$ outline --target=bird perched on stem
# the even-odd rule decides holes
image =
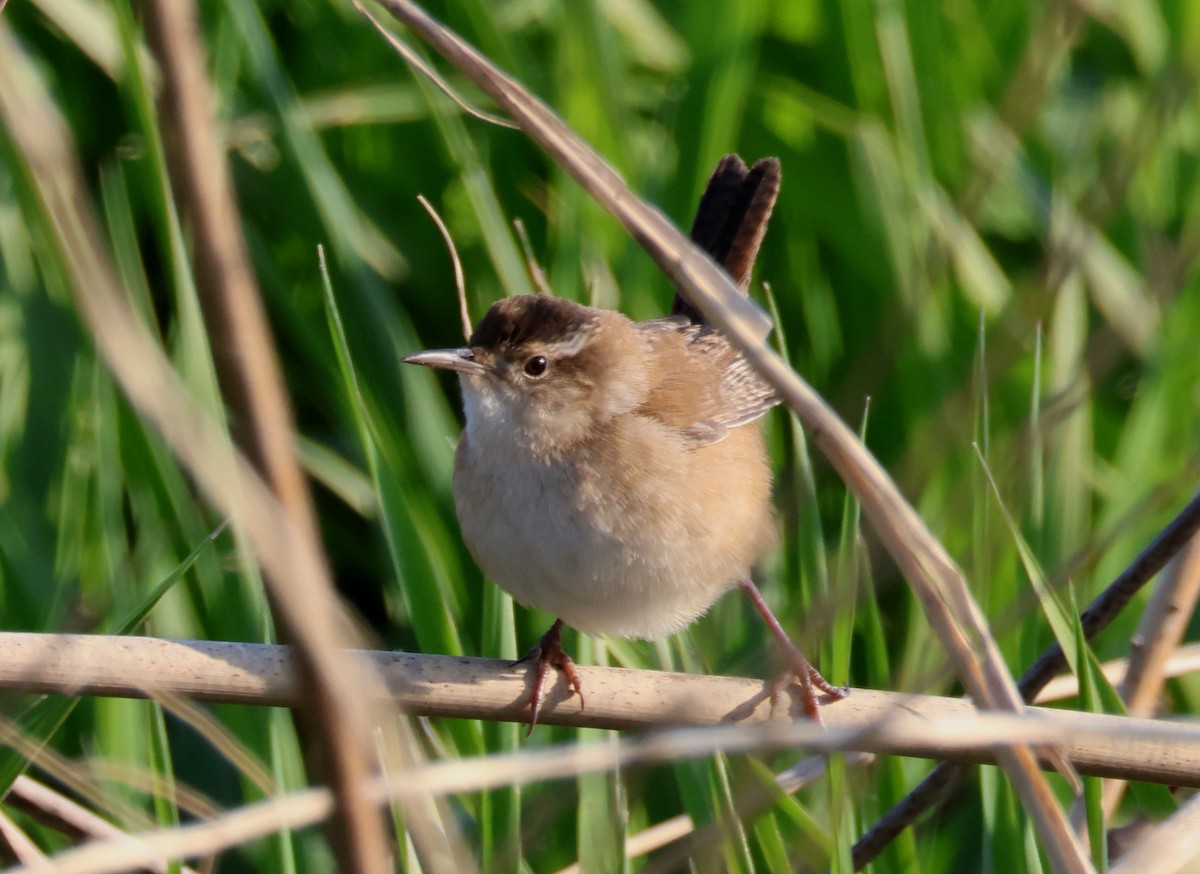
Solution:
[[[559,619],[522,661],[532,662],[531,727],[536,723],[545,679],[551,667],[563,672],[583,704],[582,681],[560,641],[564,623],[586,634],[655,639],[683,630],[733,585],[743,587],[786,652],[789,678],[799,683],[806,713],[819,720],[815,688],[836,700],[847,693],[827,683],[788,638],[750,579],[750,569],[775,540],[768,460],[758,420],[779,401],[769,386],[685,298],[677,294],[671,316],[638,324],[619,314],[540,294],[501,299],[478,323],[466,347],[419,352],[403,361],[457,372],[462,388],[466,426],[456,452],[454,482],[455,505],[464,540],[483,572],[520,602],[554,613]],[[780,168],[777,159],[762,159],[749,169],[736,154],[719,161],[698,207],[691,237],[745,290],[779,190]]]

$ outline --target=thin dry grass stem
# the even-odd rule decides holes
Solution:
[[[545,275],[533,252],[524,223],[520,218],[513,220],[514,227],[521,245],[532,284],[539,293],[552,294],[552,292]]]
[[[191,728],[219,754],[236,769],[241,777],[251,783],[264,795],[273,795],[279,790],[270,771],[262,761],[223,724],[210,713],[186,698],[169,690],[146,686],[147,696],[158,703],[173,716]]]
[[[98,839],[132,839],[129,834],[71,799],[45,785],[25,775],[21,775],[14,781],[5,800],[6,805],[17,808],[46,826],[63,833],[73,840],[85,838]],[[170,865],[164,858],[146,865],[143,869],[156,874],[167,874]],[[183,874],[198,874],[194,869],[184,866],[178,869]]]
[[[153,821],[140,809],[124,802],[100,786],[102,781],[111,781],[152,794],[170,798],[171,803],[190,815],[201,819],[214,818],[221,813],[220,808],[204,796],[163,780],[158,774],[128,764],[97,760],[71,761],[55,753],[38,740],[26,736],[15,723],[0,717],[0,742],[12,748],[39,768],[97,808],[105,810],[116,819],[143,830],[152,827]],[[96,838],[117,837],[130,841],[128,833],[96,817],[84,808],[25,775],[19,775],[4,800],[5,804],[22,810],[56,828],[77,829],[80,836]],[[148,863],[146,867],[160,869],[165,866]],[[88,823],[96,827],[80,827]]]
[[[918,596],[926,614],[976,703],[985,708],[1021,711],[1024,704],[960,572],[888,476],[825,402],[763,342],[771,324],[759,308],[738,293],[731,280],[663,215],[637,198],[611,166],[579,139],[552,111],[471,47],[408,0],[382,0],[383,7],[429,42],[519,122],[525,131],[626,227],[666,274],[734,344],[798,415],[854,494]],[[1084,872],[1092,867],[1029,749],[1015,747],[999,754],[999,760],[1036,825],[1054,870]]]
[[[1193,537],[1200,528],[1200,494],[1192,498],[1180,511],[1081,614],[1080,621],[1086,640],[1091,641],[1110,625],[1134,597]],[[960,764],[946,762],[939,765],[900,801],[882,816],[856,843],[852,851],[855,870],[860,870],[872,861],[900,834],[928,810],[948,798],[964,769]],[[1032,701],[1055,676],[1066,668],[1066,660],[1060,645],[1055,641],[1021,677],[1017,685],[1026,701]]]
[[[1081,614],[1080,620],[1086,639],[1091,640],[1111,624],[1141,589],[1176,555],[1182,550],[1200,529],[1200,494],[1190,500],[1179,512]],[[1032,698],[1057,674],[1066,668],[1066,660],[1060,647],[1055,643],[1050,646],[1021,677],[1019,685],[1026,698]]]
[[[164,857],[173,860],[204,857],[241,845],[285,829],[293,830],[320,823],[330,816],[334,807],[333,796],[326,788],[304,790],[292,795],[244,806],[215,821],[184,826],[178,829],[127,835],[117,839],[99,839],[57,854],[51,860],[55,874],[114,874],[147,866]],[[43,874],[47,869],[41,864],[5,869],[4,874]]]
[[[224,146],[216,135],[196,3],[179,0],[151,0],[144,5],[145,32],[164,77],[160,108],[164,115],[169,175],[184,219],[194,237],[193,258],[196,286],[223,396],[232,411],[236,439],[274,492],[314,566],[315,574],[282,581],[267,594],[280,638],[297,646],[300,681],[307,691],[307,706],[296,711],[306,760],[313,775],[329,782],[339,803],[329,835],[342,870],[386,874],[390,855],[381,817],[356,793],[373,768],[367,714],[351,676],[333,679],[335,651],[346,630],[338,627],[339,611],[320,546],[311,497],[294,452],[294,427],[280,367],[241,228]],[[286,599],[305,605],[294,618],[278,605]]]
[[[37,739],[28,737],[18,724],[0,715],[0,743],[11,748],[33,765],[97,809],[105,809],[115,820],[139,828],[149,828],[153,823],[143,811],[104,791],[92,771],[61,755]]]
[[[1105,530],[1097,533],[1058,565],[1048,579],[1054,593],[1064,596],[1071,581],[1093,576],[1102,558],[1122,544],[1122,535],[1151,518],[1157,518],[1177,506],[1178,487],[1164,481],[1152,487],[1145,496],[1110,520]],[[1004,606],[999,616],[993,619],[993,627],[1010,632],[1033,610],[1037,610],[1037,595],[1027,590]],[[1044,659],[1056,652],[1056,660],[1039,667],[1037,681],[1043,685],[1067,671],[1066,662],[1054,648],[1048,648],[1039,658]],[[1098,633],[1114,617],[1107,617],[1099,626],[1093,610],[1103,605],[1098,597],[1081,615],[1086,631],[1096,626]],[[1178,479],[1185,481],[1200,481],[1200,463],[1192,463],[1179,472]],[[1184,538],[1176,538],[1162,564],[1181,548],[1189,535],[1185,527]],[[944,683],[950,675],[941,670],[937,676],[926,680],[926,685]],[[1031,681],[1028,670],[1019,682],[1019,687]],[[1120,592],[1121,588],[1111,591],[1105,589],[1105,596]],[[1027,460],[1014,462],[1017,468],[1023,467]],[[1115,605],[1118,611],[1125,605],[1123,601]],[[1047,424],[1043,411],[1043,425]]]
[[[384,0],[379,4],[429,43],[518,121],[523,129],[628,229],[668,277],[689,287],[699,284],[708,289],[722,289],[699,301],[700,306],[714,309],[719,298],[724,309],[723,322],[736,321],[744,333],[760,339],[768,333],[772,323],[760,308],[739,292],[727,274],[692,244],[662,212],[639,199],[609,164],[579,139],[566,124],[514,80],[497,69],[489,61],[414,4],[397,0]]]
[[[147,796],[162,798],[188,816],[204,819],[216,817],[221,811],[220,805],[207,795],[145,766],[125,761],[96,757],[87,757],[71,761],[73,768],[86,770],[91,778],[99,784],[118,784],[122,787],[140,792]],[[102,790],[102,796],[91,801],[99,809],[111,809],[111,793]],[[131,826],[147,827],[142,813],[138,819],[130,821]]]
[[[357,0],[353,0],[355,7],[359,10],[402,58],[430,81],[447,97],[469,116],[493,125],[514,130],[519,129],[519,125],[509,119],[477,108],[458,94],[452,86],[414,51],[406,44],[392,33]]]
[[[1171,679],[1194,673],[1200,672],[1200,644],[1188,644],[1179,647],[1166,658],[1162,668],[1163,678]],[[1041,690],[1033,703],[1044,704],[1070,699],[1080,694],[1077,676],[1067,674],[1056,677]],[[1107,680],[1116,687],[1120,687],[1127,675],[1130,663],[1129,659],[1115,659],[1101,664],[1101,671]]]
[[[1183,638],[1200,598],[1200,539],[1194,538],[1166,569],[1147,606],[1132,644],[1128,670],[1118,690],[1130,716],[1143,717],[1153,716],[1168,673],[1168,665]],[[1127,785],[1121,781],[1107,781],[1103,788],[1102,802],[1106,819],[1111,819],[1118,806]]]
[[[4,842],[15,859],[22,865],[28,867],[32,870],[46,870],[48,866],[48,858],[28,836],[4,811],[0,809],[0,839]]]
[[[656,824],[626,838],[624,852],[626,859],[635,859],[657,851],[671,844],[687,838],[695,833],[695,825],[690,815],[682,814]],[[826,758],[809,758],[775,775],[775,782],[783,792],[790,795],[810,785],[826,774]],[[853,766],[865,765],[874,761],[874,756],[868,753],[845,753],[846,764]],[[559,870],[556,874],[580,874],[584,869],[582,863],[576,863]],[[745,822],[762,810],[745,808],[739,803],[739,810]],[[724,836],[724,830],[716,824],[705,826],[705,832],[711,831],[718,840]],[[689,842],[688,854],[697,849],[697,843],[709,844],[706,836]],[[660,860],[644,871],[665,867]]]
[[[439,214],[429,201],[422,195],[417,196],[418,201],[430,216],[437,227],[446,245],[452,260],[455,282],[456,293],[464,339],[469,343],[473,328],[473,323],[470,317],[465,288],[465,279],[461,261],[451,234]]]
[[[617,742],[571,743],[553,747],[416,765],[396,778],[374,777],[363,793],[378,805],[393,800],[422,799],[578,777],[587,774],[707,757],[717,753],[735,754],[804,748],[828,753],[856,746],[865,736],[863,730],[817,725],[809,720],[781,721],[767,724],[669,730]],[[959,701],[957,715],[937,716],[936,723],[903,707],[891,710],[893,716],[875,724],[870,736],[887,747],[927,743],[932,735],[943,734],[975,750],[975,756],[1013,744],[1041,745],[1058,741],[1104,746],[1117,750],[1134,746],[1143,761],[1148,737],[1166,751],[1173,745],[1191,746],[1200,754],[1200,731],[1184,726],[1064,711],[1019,714],[978,711]],[[99,841],[57,855],[53,860],[58,874],[97,874],[122,870],[143,862],[151,854],[181,859],[210,854],[263,837],[284,828],[298,829],[320,822],[333,811],[332,795],[324,788],[310,788],[293,794],[243,806],[215,820],[133,835],[134,840]],[[1196,774],[1200,777],[1200,758],[1196,758]]]
[[[272,645],[95,636],[4,633],[0,635],[0,689],[55,694],[145,697],[150,689],[164,689],[202,701],[274,706],[292,706],[299,692],[289,648]],[[642,731],[671,726],[691,726],[696,730],[723,724],[787,728],[803,711],[798,697],[772,705],[769,687],[763,680],[612,668],[578,667],[590,695],[586,712],[558,679],[547,695],[541,719],[550,724]],[[1047,724],[1063,726],[1053,740],[1082,773],[1125,777],[1177,785],[1200,785],[1200,730],[1094,714],[1076,714],[1032,708],[1027,711],[1032,736]],[[384,680],[387,694],[409,714],[527,722],[526,678],[506,661],[393,652],[360,653]],[[971,736],[956,737],[951,727],[973,713],[969,701],[857,689],[850,698],[822,711],[828,731],[853,740],[849,748],[871,752],[967,761],[981,760]],[[1080,737],[1115,732],[1124,738],[1127,724],[1146,732],[1137,745],[1111,740],[1093,744],[1080,742]],[[916,743],[899,728],[914,722],[925,727]],[[0,735],[23,752],[34,742]]]
[[[1195,871],[1194,863],[1200,858],[1200,793],[1197,793],[1160,825],[1142,835],[1109,870],[1113,874],[1174,874],[1181,871]]]
[[[1134,639],[1128,670],[1119,690],[1133,716],[1151,716],[1158,700],[1168,662],[1177,651],[1200,597],[1200,540],[1195,538],[1166,570],[1162,581],[1153,594]]]

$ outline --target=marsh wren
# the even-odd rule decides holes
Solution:
[[[536,723],[546,673],[552,667],[562,671],[584,704],[580,676],[560,643],[563,623],[587,634],[656,639],[679,631],[703,614],[721,593],[738,584],[747,591],[788,656],[790,676],[799,681],[807,714],[819,719],[814,687],[837,699],[846,693],[826,682],[788,638],[751,581],[750,569],[775,540],[769,464],[758,420],[779,400],[736,350],[678,293],[670,317],[637,324],[617,312],[595,309],[544,294],[505,298],[491,307],[464,348],[431,350],[410,355],[403,361],[457,372],[462,389],[466,425],[456,452],[453,492],[463,538],[483,572],[520,602],[554,613],[559,619],[524,660],[536,663],[531,693],[531,726]],[[691,236],[745,290],[780,186],[779,161],[765,158],[749,170],[737,155],[728,155],[718,164],[701,199]]]

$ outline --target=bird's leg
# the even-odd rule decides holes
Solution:
[[[827,682],[790,639],[772,612],[754,583],[747,577],[738,582],[750,599],[784,652],[789,664],[788,671],[773,690],[773,695],[794,678],[799,682],[803,704],[806,714],[817,723],[821,721],[814,686],[833,700],[840,700],[849,694],[848,688],[834,686]]]
[[[581,711],[584,707],[584,698],[581,679],[572,658],[563,650],[561,640],[562,620],[556,620],[550,629],[543,635],[538,644],[531,649],[512,666],[528,662],[535,662],[533,683],[530,696],[531,716],[529,730],[530,734],[537,722],[546,675],[552,667],[565,675],[569,685],[579,697]]]

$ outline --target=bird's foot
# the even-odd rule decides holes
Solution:
[[[529,700],[531,715],[528,733],[532,732],[537,723],[546,677],[551,668],[562,672],[566,678],[570,687],[579,698],[581,711],[584,707],[584,698],[581,679],[573,659],[563,650],[561,640],[562,620],[556,620],[552,627],[543,635],[538,644],[531,649],[520,659],[512,664],[533,663],[533,681]]]
[[[794,682],[800,686],[801,702],[808,717],[818,724],[822,722],[819,709],[817,690],[824,694],[827,702],[841,700],[849,695],[849,688],[835,686],[826,680],[791,641],[785,637],[780,642],[788,661],[788,668],[772,685],[770,691],[772,703]]]
[[[849,688],[835,686],[826,681],[788,636],[751,580],[746,578],[739,582],[784,652],[788,667],[784,674],[770,687],[771,698],[773,705],[780,693],[794,682],[799,683],[802,703],[807,716],[817,723],[821,722],[818,704],[818,696],[814,690],[818,689],[831,701],[841,700],[849,695]]]

